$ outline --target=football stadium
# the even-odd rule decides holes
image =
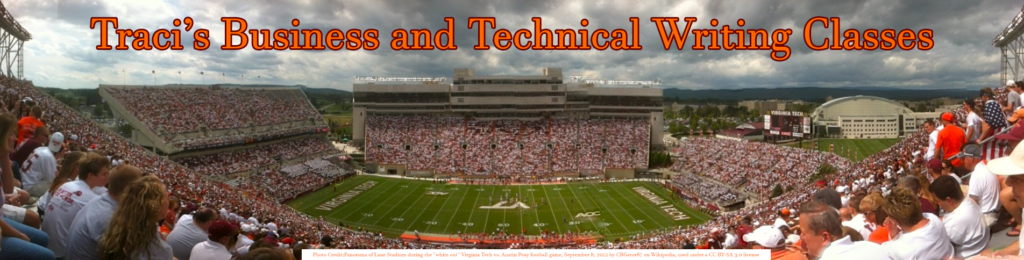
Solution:
[[[0,96],[0,178],[2,210],[0,259],[299,259],[305,249],[766,249],[774,259],[978,259],[1024,255],[1021,232],[1024,192],[1024,117],[1024,81],[1015,81],[1024,56],[1024,9],[992,43],[1003,55],[999,86],[970,89],[971,96],[931,111],[912,111],[907,104],[879,97],[858,95],[827,100],[811,111],[765,110],[730,129],[693,132],[669,131],[671,122],[685,121],[671,112],[666,89],[657,81],[595,80],[567,74],[553,64],[530,75],[478,74],[477,69],[452,67],[425,77],[374,76],[356,77],[344,102],[317,105],[315,94],[303,86],[219,83],[177,84],[154,84],[96,84],[97,111],[109,108],[109,118],[93,118],[68,96],[53,94],[22,75],[23,45],[33,38],[0,3]],[[336,117],[344,117],[352,139],[334,133]],[[352,116],[326,115],[327,108],[344,110]]]

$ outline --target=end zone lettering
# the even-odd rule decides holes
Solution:
[[[367,181],[351,190],[342,194],[335,198],[315,208],[318,210],[327,211],[331,211],[336,207],[346,202],[350,199],[360,194],[360,193],[373,187],[378,182],[372,181]]]
[[[676,221],[689,219],[689,216],[675,208],[672,204],[661,206],[660,205],[668,203],[668,202],[644,187],[638,186],[633,188],[637,193],[646,198],[656,205],[659,205],[662,210],[674,220]]]

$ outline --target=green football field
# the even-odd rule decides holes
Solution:
[[[817,144],[817,150],[829,152],[829,144],[835,144],[835,153],[856,162],[860,161],[867,157],[890,147],[901,139],[818,139]],[[803,149],[812,149],[813,141],[803,141]],[[791,143],[790,146],[796,147],[799,143]],[[851,148],[848,157],[847,148]]]
[[[338,184],[336,189],[328,187],[289,202],[288,205],[315,218],[322,216],[327,221],[382,232],[390,236],[397,236],[407,231],[417,231],[425,234],[490,233],[500,229],[513,234],[520,234],[525,227],[527,235],[536,235],[545,230],[560,232],[591,232],[602,235],[607,239],[620,238],[643,232],[703,223],[712,217],[686,206],[682,200],[673,198],[669,190],[656,183],[644,182],[609,183],[582,183],[543,185],[513,185],[507,186],[451,184],[436,184],[430,181],[424,181],[360,175]],[[520,197],[518,201],[504,199],[507,193],[510,198]]]

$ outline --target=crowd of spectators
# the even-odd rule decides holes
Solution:
[[[41,119],[52,132],[60,132],[69,137],[66,146],[76,150],[88,150],[104,154],[116,154],[122,164],[137,166],[141,172],[154,175],[159,178],[169,194],[179,199],[182,212],[190,213],[201,207],[222,209],[224,216],[235,216],[245,213],[262,223],[268,223],[267,219],[273,219],[278,223],[291,223],[288,237],[294,241],[323,246],[323,241],[334,241],[327,244],[331,248],[438,248],[442,246],[418,245],[364,231],[351,231],[320,219],[308,216],[279,203],[271,194],[260,194],[258,190],[234,189],[226,184],[212,181],[206,177],[210,173],[200,173],[153,153],[102,127],[73,109],[40,91],[28,81],[0,77],[0,113],[9,113],[20,117],[29,113],[25,100],[29,99],[44,111]],[[248,233],[248,237],[271,234],[274,232],[263,232],[258,231]],[[286,237],[277,232],[278,240],[274,240],[274,245],[283,244],[280,239]],[[281,191],[285,194],[293,191]],[[178,114],[192,114],[183,112]]]
[[[272,165],[278,163],[274,158],[278,157],[285,161],[323,153],[323,152],[334,151],[334,147],[323,138],[314,136],[295,139],[267,145],[260,145],[250,148],[199,156],[176,159],[175,161],[201,174],[208,175],[223,175],[232,173],[243,172]]]
[[[563,118],[528,121],[509,120],[481,121],[465,118],[409,116],[369,116],[367,120],[366,161],[389,164],[404,164],[411,170],[435,170],[441,173],[461,173],[475,175],[493,175],[500,176],[523,175],[541,176],[562,172],[580,172],[588,170],[647,168],[650,137],[649,122],[639,119],[571,119]]]
[[[324,128],[323,120],[299,90],[274,90],[207,87],[127,88],[103,88],[131,113],[151,129],[164,137],[164,141],[185,149],[189,149],[238,144],[253,140],[284,136],[296,133],[315,132]],[[204,125],[210,131],[233,129],[243,129],[244,134],[218,135],[189,138],[175,138],[176,134],[198,133]],[[248,131],[250,126],[265,126],[282,124],[290,122],[301,122],[307,124],[276,128],[265,132],[256,132]],[[305,122],[314,122],[312,125]]]
[[[836,154],[764,143],[712,138],[687,138],[681,145],[673,150],[676,160],[670,169],[677,171],[685,169],[693,173],[724,182],[734,187],[740,187],[763,198],[769,196],[776,184],[785,187],[799,186],[810,176],[818,171],[819,166],[827,162],[837,169],[846,169],[852,165],[851,161]]]
[[[698,177],[688,174],[678,174],[672,177],[673,182],[680,185],[677,187],[684,187],[687,197],[697,197],[717,202],[721,205],[727,205],[735,202],[743,197],[735,192],[730,188],[714,182],[703,180]]]

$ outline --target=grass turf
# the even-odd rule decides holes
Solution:
[[[525,227],[527,235],[536,235],[545,230],[560,232],[591,232],[602,235],[607,239],[621,238],[640,233],[702,223],[710,219],[708,215],[688,207],[659,184],[646,182],[604,183],[580,183],[545,185],[514,185],[508,186],[449,184],[437,184],[433,182],[362,175],[352,178],[336,185],[337,189],[328,187],[289,202],[288,205],[315,218],[320,216],[332,223],[342,222],[345,226],[362,227],[372,231],[380,231],[390,236],[397,236],[407,231],[418,231],[422,233],[443,234],[493,232],[499,229],[518,235]],[[518,194],[529,209],[480,209],[499,203],[507,191],[513,197]],[[362,192],[328,211],[319,207],[349,191]],[[633,189],[642,186],[667,202],[659,206]],[[686,215],[687,219],[675,220],[661,208],[669,205]],[[367,189],[358,187],[371,181],[376,184]],[[428,195],[430,191],[445,193],[445,195]],[[589,212],[600,212],[597,216],[587,217]]]
[[[835,153],[856,162],[890,147],[901,139],[817,139],[817,150],[828,152],[830,144],[835,144]],[[813,145],[815,141],[803,141],[802,149],[814,149]],[[798,143],[787,144],[788,146],[797,147]],[[849,155],[847,157],[847,148],[851,148]]]

